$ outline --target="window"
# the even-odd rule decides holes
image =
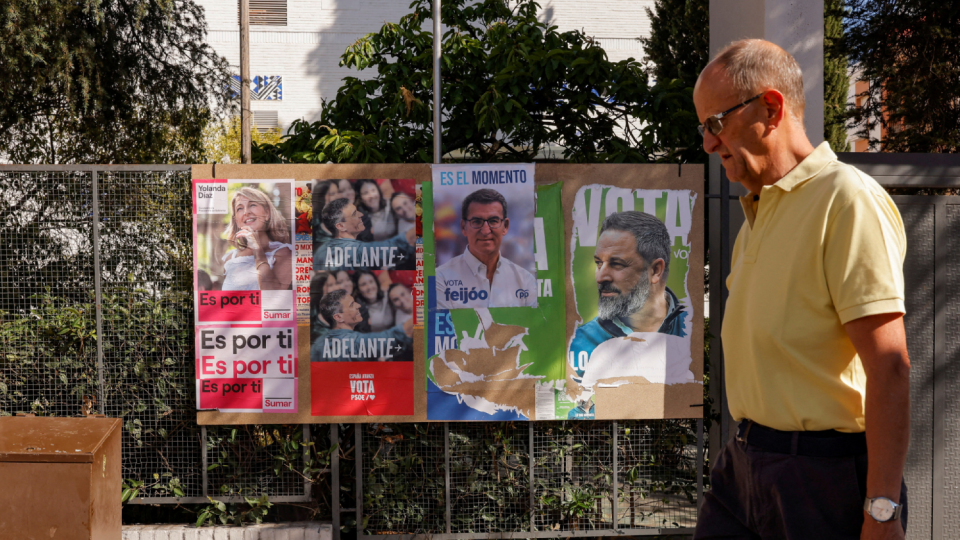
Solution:
[[[252,111],[252,124],[261,132],[265,132],[270,130],[279,126],[277,111]]]
[[[287,26],[287,0],[249,0],[250,20],[250,25]],[[238,2],[238,24],[239,22],[239,0]]]

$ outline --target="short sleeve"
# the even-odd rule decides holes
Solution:
[[[826,232],[824,256],[824,270],[828,288],[838,316],[843,324],[867,316],[888,313],[905,313],[904,294],[903,262],[906,250],[906,240],[901,216],[891,199],[882,193],[874,193],[869,188],[860,190],[832,217]]]

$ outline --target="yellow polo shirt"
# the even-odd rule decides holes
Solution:
[[[726,389],[731,416],[738,420],[746,418],[775,429],[791,431],[835,429],[846,432],[864,432],[865,371],[843,326],[846,322],[870,315],[905,312],[902,264],[907,247],[902,218],[890,197],[872,178],[853,167],[840,163],[826,141],[774,185],[763,187],[758,201],[753,195],[740,199],[747,219],[736,240],[727,285],[729,292],[721,334],[725,360]]]

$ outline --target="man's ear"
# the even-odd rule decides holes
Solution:
[[[779,127],[786,113],[786,105],[784,96],[779,90],[771,89],[764,93],[764,95],[760,98],[766,110],[766,114],[768,125],[773,128]]]
[[[510,222],[509,218],[504,218],[502,226],[504,236],[506,234],[507,234],[509,227]]]
[[[659,284],[664,278],[664,274],[666,265],[664,259],[656,259],[650,266],[650,282],[653,284]]]
[[[462,219],[461,218],[460,223],[461,232],[465,237],[466,235],[466,227],[467,225],[466,220]]]

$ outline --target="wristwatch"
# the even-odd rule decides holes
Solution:
[[[865,498],[864,510],[874,519],[878,522],[886,522],[899,519],[902,509],[902,505],[895,503],[891,499],[884,497],[878,497],[874,498]]]

